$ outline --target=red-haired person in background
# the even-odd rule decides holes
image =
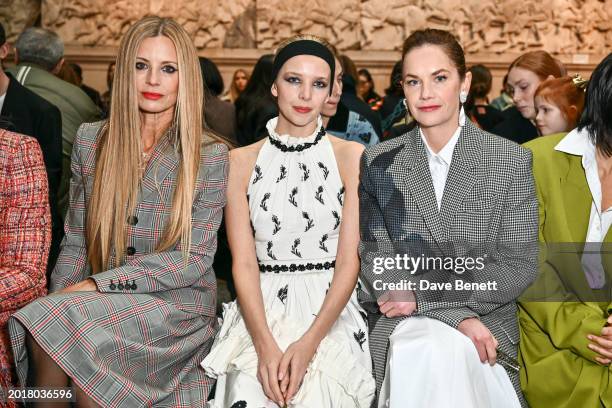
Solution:
[[[565,76],[560,78],[548,79],[540,84],[535,93],[534,101],[536,110],[536,125],[541,136],[559,133],[565,133],[575,128],[584,108],[586,86],[588,82],[581,78],[579,74],[573,77]]]
[[[0,129],[0,401],[3,401],[5,389],[14,386],[13,366],[7,324],[10,315],[33,300],[46,294],[46,267],[51,237],[51,222],[48,197],[48,185],[44,162],[40,148],[35,139]],[[13,407],[12,403],[8,402],[7,407]]]

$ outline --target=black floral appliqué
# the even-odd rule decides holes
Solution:
[[[298,188],[296,187],[294,187],[291,192],[289,196],[289,202],[296,207],[298,206],[297,203],[296,198],[295,200],[297,193],[298,195]]]
[[[254,169],[255,174],[255,178],[254,178],[252,183],[253,185],[259,181],[263,178],[263,175],[260,167],[258,166],[260,165],[256,165]]]
[[[305,219],[307,223],[305,228],[305,232],[306,232],[312,228],[313,226],[314,228],[314,221],[312,220],[307,212],[303,211],[302,214],[303,218]]]
[[[300,238],[296,238],[291,248],[291,252],[295,255],[301,258],[302,256],[298,248],[300,244],[301,241]]]
[[[284,305],[285,304],[288,294],[288,285],[286,285],[278,291],[277,296],[281,301]]]
[[[236,402],[229,408],[247,408],[247,402],[243,400],[241,400]]]
[[[276,183],[278,183],[285,178],[286,178],[287,173],[286,171],[286,167],[283,165],[281,165],[280,168],[280,174],[278,178],[276,179]]]
[[[274,223],[273,236],[281,230],[281,223],[279,219],[279,218],[275,215],[272,216],[272,222]]]
[[[310,171],[304,163],[299,163],[299,167],[301,171],[302,169],[303,174],[302,177],[302,181],[306,181],[309,177]]]
[[[265,193],[261,201],[260,206],[264,211],[266,211],[268,210],[267,205],[267,200],[270,198],[271,194],[269,193]]]
[[[363,132],[365,133],[360,133],[357,135],[363,142],[367,144],[370,143],[371,138],[372,136],[371,132]]]
[[[319,186],[315,194],[315,199],[324,205],[325,204],[324,201],[323,196],[322,194],[324,190],[323,186]]]
[[[361,329],[357,331],[359,332],[354,332],[354,338],[357,342],[359,345],[362,351],[363,351],[363,344],[365,343],[366,339],[366,334]]]
[[[337,198],[341,206],[342,204],[343,206],[343,199],[345,191],[345,187],[343,185],[337,195]]]
[[[334,230],[338,228],[340,224],[341,220],[340,216],[337,211],[333,210],[332,213],[333,216],[335,220],[335,223],[333,229]]]
[[[324,180],[326,180],[329,174],[329,170],[328,169],[322,162],[318,162],[319,169],[320,168],[321,168],[323,172]]]
[[[319,248],[324,251],[327,252],[329,252],[327,246],[326,248],[325,242],[327,241],[328,237],[327,233],[326,235],[325,233],[321,238],[319,242]]]
[[[267,244],[267,253],[268,257],[274,260],[278,260],[272,251],[273,247],[273,243],[272,241],[268,241]]]

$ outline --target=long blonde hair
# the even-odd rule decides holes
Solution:
[[[180,240],[186,264],[191,244],[192,206],[200,162],[200,155],[202,139],[203,83],[195,47],[185,30],[172,19],[156,17],[146,17],[135,23],[123,37],[119,47],[114,81],[112,90],[109,120],[102,129],[97,150],[93,190],[87,213],[86,229],[87,251],[92,270],[96,273],[119,266],[124,262],[127,236],[127,218],[134,212],[140,187],[140,170],[142,149],[138,100],[134,74],[137,54],[143,39],[164,35],[172,41],[176,49],[179,80],[179,86],[173,124],[174,130],[164,137],[171,137],[178,155],[179,169],[172,204],[171,215],[162,237],[155,250],[160,252],[173,247]],[[115,252],[114,262],[111,266],[113,248]]]

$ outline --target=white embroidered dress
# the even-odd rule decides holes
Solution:
[[[319,312],[332,280],[341,219],[344,190],[330,140],[322,131],[320,118],[316,133],[306,138],[299,138],[276,134],[276,117],[267,123],[269,138],[262,146],[249,184],[248,195],[251,221],[254,231],[256,252],[260,267],[261,288],[268,325],[281,350],[285,349],[308,329]],[[289,407],[318,408],[369,407],[375,391],[375,385],[371,372],[371,361],[367,339],[366,315],[359,305],[354,291],[347,305],[327,335],[320,344],[305,376],[299,391],[290,403]],[[211,407],[252,408],[277,407],[276,403],[267,399],[257,379],[257,356],[237,302],[224,305],[224,320],[211,351],[202,364],[209,376],[218,378],[215,400],[211,402]]]

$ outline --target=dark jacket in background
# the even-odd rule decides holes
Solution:
[[[224,101],[215,96],[208,94],[205,99],[204,114],[205,126],[209,128],[229,140],[235,145],[237,145],[237,135],[236,114],[234,105],[230,102]]]
[[[239,146],[244,146],[249,145],[268,136],[266,125],[269,120],[279,115],[277,104],[271,96],[263,98],[250,105],[241,105],[238,98],[236,105],[236,115],[238,119],[237,139]]]
[[[499,124],[506,119],[503,113],[499,110],[489,105],[474,105],[469,113],[473,121],[482,129],[489,132]],[[480,112],[481,108],[485,112]]]
[[[58,208],[58,191],[62,175],[62,129],[61,114],[58,108],[17,82],[11,74],[7,73],[9,80],[9,84],[0,116],[8,121],[7,130],[33,137],[37,140],[41,148],[48,178],[49,192],[49,199],[52,221],[52,238],[49,259],[47,263],[47,277],[49,277],[59,253],[60,244],[63,237],[63,221]]]
[[[342,95],[339,103],[344,106],[346,110],[356,112],[370,122],[377,135],[379,140],[382,138],[382,131],[380,115],[371,109],[371,107],[357,96],[354,79],[348,75],[344,74],[342,79],[343,85]],[[348,119],[348,114],[337,115],[331,118],[327,128],[330,130],[335,130],[341,132],[346,132],[346,130]],[[340,107],[339,105],[339,111],[343,111]]]
[[[490,132],[492,133],[513,141],[519,144],[525,143],[537,137],[538,137],[538,132],[536,127],[527,119],[523,117],[516,107],[513,106],[503,111],[502,113],[504,120],[493,128]]]

